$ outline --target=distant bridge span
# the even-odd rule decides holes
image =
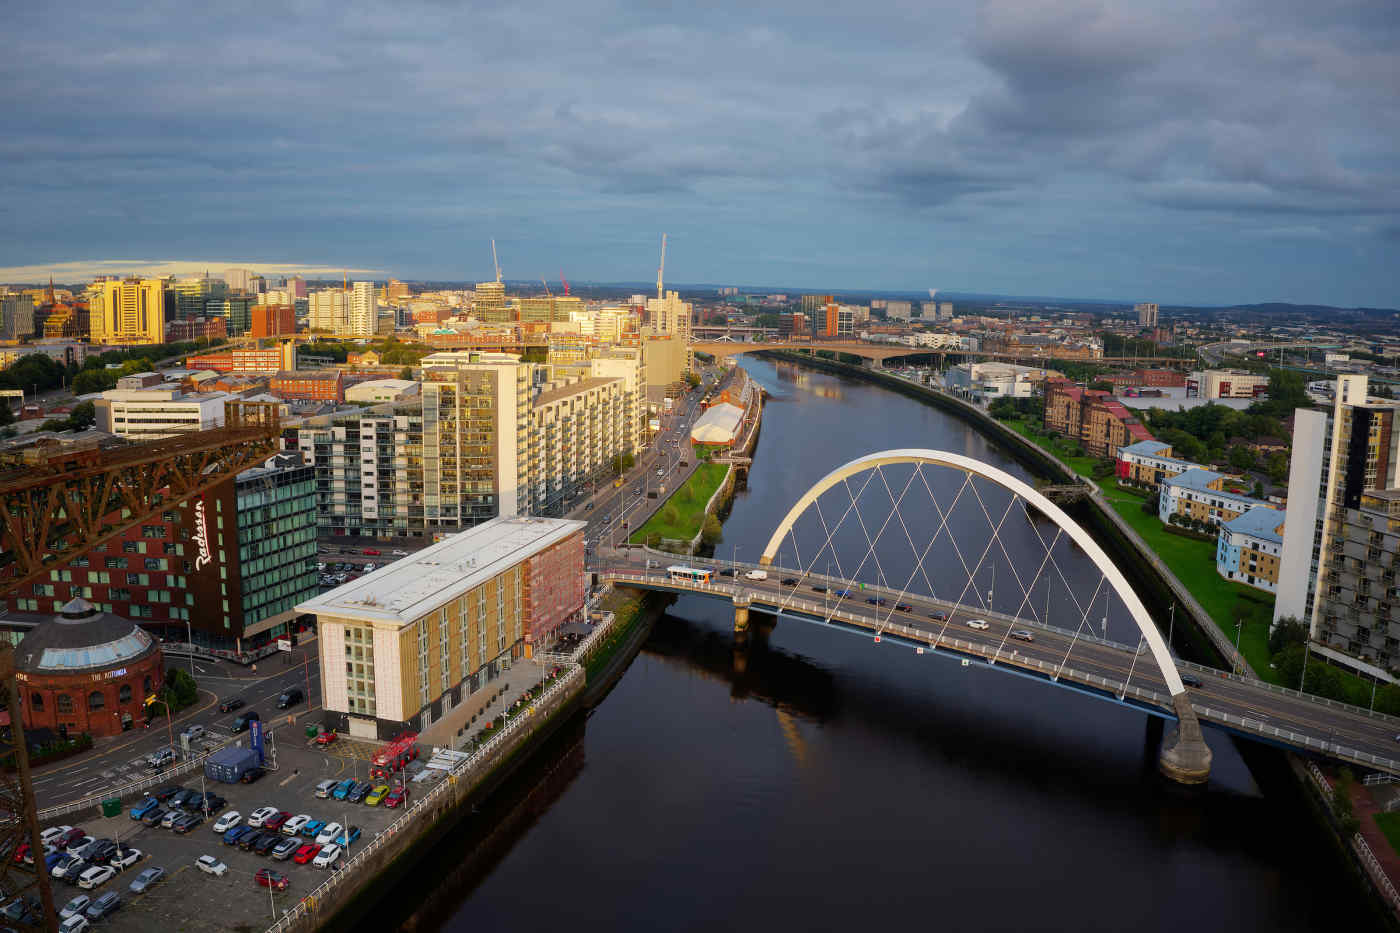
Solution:
[[[1194,361],[1178,357],[1140,356],[1088,358],[1081,355],[1058,355],[1028,350],[1022,352],[982,351],[921,347],[850,340],[814,341],[773,341],[753,342],[707,340],[691,342],[690,347],[694,352],[709,354],[718,358],[765,350],[786,350],[811,353],[826,351],[852,355],[876,362],[911,356],[955,356],[994,360],[1029,362],[1034,364],[1061,362],[1119,363],[1160,363],[1186,365]]]

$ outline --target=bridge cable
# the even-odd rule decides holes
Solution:
[[[1123,688],[1119,696],[1120,701],[1124,700],[1135,666],[1137,660],[1141,653],[1143,644],[1145,643],[1145,635],[1140,633],[1140,637],[1139,644],[1135,650],[1132,663],[1130,666],[1127,676],[1123,682]]]
[[[1016,564],[1010,556],[1001,540],[999,533],[994,533],[994,539],[997,543],[1008,563],[1015,581],[1022,590],[1023,596],[1021,605],[1024,606],[1029,600],[1029,593],[1022,582],[1019,574],[1016,570]],[[991,518],[981,497],[974,487],[974,493],[990,525]],[[1013,493],[1012,506],[1023,501],[1018,494]],[[1020,606],[1012,615],[1019,618]],[[996,612],[995,606],[989,606],[989,611]]]
[[[1050,556],[1050,561],[1060,579],[1065,586],[1068,594],[1076,609],[1086,614],[1092,606],[1092,597],[1089,602],[1089,608],[1082,607],[1078,599],[1058,563],[1051,552],[1051,547],[1046,545],[1039,529],[1035,526],[1034,522],[1030,522],[1032,528],[1040,542]],[[1059,539],[1061,532],[1057,525],[1057,531],[1055,541]],[[1096,587],[1095,598],[1098,591]]]
[[[1051,549],[1059,540],[1063,533],[1063,529],[1057,526],[1056,535],[1052,541],[1050,547],[1046,549],[1046,553],[1033,579],[1038,579],[1043,571],[1046,564],[1050,559],[1051,555]],[[994,664],[999,660],[1001,652],[1004,648],[1012,630],[1012,626],[1008,625],[993,657],[990,662]],[[1047,577],[1047,593],[1051,582],[1051,578]],[[1017,610],[1012,616],[1019,616],[1020,606]],[[1025,512],[1025,503],[1023,502],[1023,512]],[[1046,623],[1048,626],[1048,617]]]
[[[939,531],[946,527],[948,519],[951,518],[963,493],[963,489],[960,489],[958,494],[945,513],[938,504],[936,496],[928,485],[927,480],[923,479],[924,483],[930,495],[935,511],[939,513],[942,519]],[[970,584],[976,571],[970,570],[955,537],[950,530],[948,534],[949,541],[953,548],[963,570],[968,576]],[[958,598],[952,601],[953,605],[961,607],[963,594],[965,595],[967,587],[965,586],[960,592]],[[967,472],[964,488],[971,484],[973,473]],[[944,631],[950,621],[954,612],[949,612],[949,619],[945,621]],[[980,594],[973,591],[980,601]]]
[[[883,534],[892,519],[898,512],[898,508],[914,479],[912,472],[897,501],[891,493],[892,506],[889,514],[872,540],[857,509],[857,520],[868,543],[867,552],[856,569],[854,579],[858,576],[867,558],[873,558],[880,582],[878,585],[880,589],[889,589],[884,583],[886,576],[875,549],[875,543]],[[881,629],[878,622],[880,614],[878,603],[874,616],[877,621],[877,634]],[[887,624],[893,615],[893,608],[885,619],[883,624]],[[881,468],[878,466],[872,471],[877,474],[882,474]],[[888,483],[882,477],[882,481],[888,490]]]
[[[827,535],[822,547],[818,550],[805,570],[801,567],[799,558],[799,569],[801,573],[799,580],[799,585],[813,574],[813,567],[827,547],[832,546],[832,556],[836,560],[839,573],[840,569],[839,557],[832,545],[832,538],[844,522],[847,516],[854,507],[854,499],[833,530],[828,530],[820,505],[820,497],[816,497],[812,504],[816,507],[818,516],[823,528]],[[796,548],[796,527],[789,529],[789,534]],[[795,591],[788,600],[780,604],[780,609],[785,608],[795,597]],[[872,477],[867,479],[866,486],[871,481]],[[825,585],[829,586],[829,579]]]
[[[936,590],[924,566],[923,561],[935,541],[931,538],[923,553],[918,556],[918,560],[915,570],[921,573],[928,588],[931,597],[937,599]],[[907,525],[902,518],[902,513],[897,513],[899,520],[911,549],[911,553],[917,553],[917,546]],[[892,490],[882,476],[887,492],[894,499]],[[915,463],[915,472],[922,471],[922,463]],[[907,592],[908,584],[913,582],[912,572],[905,588]]]
[[[963,596],[969,586],[974,586],[974,593],[978,598],[978,602],[982,604],[984,608],[990,610],[990,606],[983,602],[974,585],[975,576],[982,566],[991,550],[993,541],[989,540],[972,571],[969,575],[968,581],[959,595],[957,602],[961,605]],[[992,531],[992,538],[996,537],[1015,503],[1014,498]]]
[[[1088,613],[1102,586],[1107,575],[1101,574],[1099,583],[1096,587],[1093,595],[1089,601],[1089,606],[1084,612],[1080,622],[1075,631],[1065,655],[1056,671],[1053,679],[1057,681],[1076,643],[1080,633],[1088,619]]]

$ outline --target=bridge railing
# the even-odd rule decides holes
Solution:
[[[1393,725],[1400,735],[1400,717],[1270,683],[1252,675],[1235,673],[1173,656],[1178,668],[1257,687],[1279,695],[1293,697],[1330,708],[1357,714]],[[965,614],[969,613],[1019,626],[1034,627],[1074,637],[1076,631],[1042,621],[1037,621],[971,605],[955,603],[918,592],[905,592],[904,596]],[[802,574],[800,570],[740,561],[728,561],[712,558],[685,557],[645,548],[638,548],[654,559],[684,560],[690,563],[718,568],[733,567],[739,570],[759,569],[778,576]],[[1076,634],[1079,640],[1131,652],[1139,649],[1135,646],[1099,636],[1085,630]],[[861,583],[809,572],[804,582],[815,583],[841,588],[859,589]],[[859,591],[894,598],[899,591],[889,587],[866,583]]]
[[[1400,772],[1400,760],[1365,752],[1335,741],[1318,739],[1292,730],[1277,727],[1258,717],[1245,717],[1200,704],[1192,704],[1199,717],[1228,725],[1261,736],[1278,738],[1308,750],[1316,751],[1320,754],[1391,772]]]

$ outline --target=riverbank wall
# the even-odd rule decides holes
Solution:
[[[1206,611],[1139,535],[1103,500],[1099,487],[1086,481],[1062,461],[1027,438],[988,415],[983,409],[938,389],[863,367],[790,351],[761,351],[758,356],[792,363],[878,385],[949,412],[996,441],[1033,475],[1053,483],[1085,483],[1091,494],[1066,509],[1110,553],[1114,554],[1125,574],[1155,618],[1167,614],[1175,603],[1190,626],[1192,648],[1202,661],[1228,670],[1240,664],[1243,670],[1252,670]]]
[[[500,733],[408,806],[402,816],[364,846],[342,868],[329,874],[325,882],[304,897],[268,929],[268,933],[310,933],[317,930],[340,930],[353,928],[368,907],[390,892],[395,881],[411,872],[425,853],[471,811],[471,803],[486,796],[510,776],[535,745],[547,739],[580,708],[586,680],[583,668],[576,665],[551,684],[529,713],[515,716]]]

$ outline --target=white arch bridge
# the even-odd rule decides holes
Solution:
[[[729,559],[684,558],[640,548],[602,549],[590,565],[602,581],[651,590],[694,593],[728,601],[734,606],[736,638],[747,638],[751,610],[821,625],[885,646],[982,665],[1127,706],[1177,723],[1160,752],[1162,773],[1185,784],[1207,781],[1212,755],[1201,734],[1201,722],[1259,741],[1400,775],[1400,719],[1175,659],[1159,628],[1110,556],[1060,508],[1027,483],[979,460],[943,451],[902,448],[859,457],[827,474],[798,499],[776,528],[756,562],[739,562],[736,546]],[[1003,589],[995,590],[999,566]]]

